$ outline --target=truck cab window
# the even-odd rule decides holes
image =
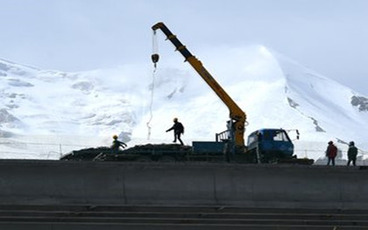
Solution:
[[[288,137],[286,136],[285,132],[279,131],[275,132],[275,134],[273,140],[276,141],[289,141]]]

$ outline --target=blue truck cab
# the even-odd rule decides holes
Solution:
[[[253,132],[248,136],[247,145],[247,152],[256,156],[259,163],[268,163],[277,161],[280,159],[289,159],[293,157],[294,150],[294,146],[286,131],[283,129],[260,129]]]

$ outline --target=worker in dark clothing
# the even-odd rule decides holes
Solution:
[[[330,164],[331,161],[333,167],[335,164],[335,159],[337,155],[337,147],[332,143],[334,142],[330,141],[329,140],[328,145],[326,152],[326,157],[328,157],[328,160],[327,165],[331,165]]]
[[[355,144],[352,140],[349,144],[348,153],[347,151],[348,159],[347,166],[351,165],[350,164],[351,161],[354,167],[355,165],[356,167],[356,158],[358,153],[358,149],[355,146]]]
[[[165,131],[168,132],[172,130],[174,130],[174,141],[172,142],[176,143],[176,140],[180,140],[178,141],[182,144],[180,145],[184,145],[180,137],[181,137],[181,134],[184,134],[184,125],[183,127],[182,123],[178,122],[178,118],[174,118],[173,120],[174,124],[172,127]]]
[[[119,152],[119,148],[122,147],[123,149],[128,146],[127,145],[126,143],[125,145],[125,143],[118,140],[118,136],[116,135],[114,135],[113,138],[112,146],[111,147],[111,151],[113,154],[117,154]]]

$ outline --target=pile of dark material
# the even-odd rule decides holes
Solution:
[[[146,151],[171,151],[175,152],[180,151],[191,151],[191,146],[180,145],[176,144],[147,144],[145,145],[137,145],[135,146],[122,151],[120,152],[125,153],[130,153]]]
[[[75,150],[61,157],[60,160],[70,160],[91,161],[95,160],[102,161],[156,161],[165,158],[165,160],[170,160],[167,158],[171,157],[170,161],[171,160],[179,160],[179,158],[191,152],[192,146],[184,146],[176,144],[148,144],[144,145],[137,145],[133,147],[118,151],[117,153],[113,153],[109,147],[86,148],[79,150]]]

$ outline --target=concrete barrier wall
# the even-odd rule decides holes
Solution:
[[[225,164],[143,163],[85,162],[44,161],[2,160],[0,164],[0,204],[53,205],[65,204],[118,205],[206,205],[260,207],[314,208],[368,209],[368,170],[363,170],[358,167],[294,166],[288,165],[235,165]]]

